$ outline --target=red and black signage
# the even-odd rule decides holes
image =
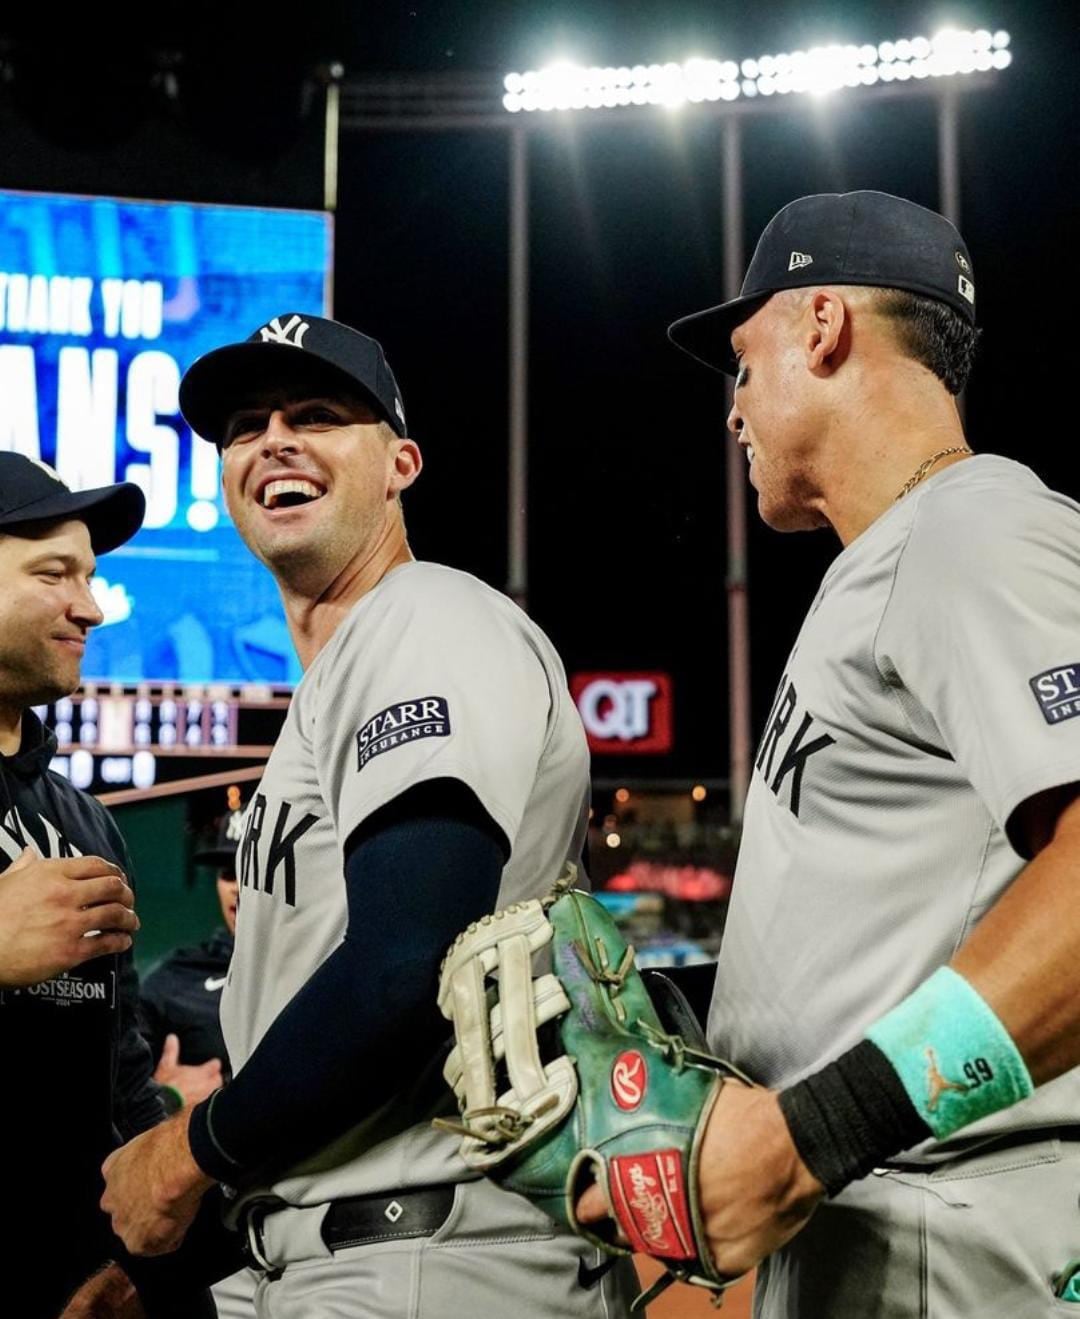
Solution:
[[[659,672],[596,672],[573,675],[570,688],[584,723],[591,751],[597,754],[667,754],[673,747],[672,686],[670,675]]]

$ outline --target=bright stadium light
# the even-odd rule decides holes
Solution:
[[[841,90],[884,83],[959,76],[1005,69],[1012,61],[1008,31],[946,29],[931,37],[919,36],[871,45],[832,45],[749,58],[740,61],[693,58],[685,62],[617,67],[585,67],[564,61],[536,71],[509,73],[504,80],[503,107],[510,112],[612,108],[652,104],[675,108],[687,104],[798,94],[823,95]]]

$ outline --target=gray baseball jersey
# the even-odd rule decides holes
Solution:
[[[343,849],[350,835],[365,818],[417,783],[451,777],[469,786],[512,844],[498,896],[498,906],[547,892],[567,860],[579,858],[587,824],[589,769],[585,737],[559,658],[543,633],[508,599],[471,576],[439,565],[410,562],[393,570],[354,606],[300,681],[259,788],[249,805],[237,866],[241,887],[235,949],[220,1014],[230,1058],[238,1072],[278,1014],[342,940],[347,918]],[[412,1058],[403,1039],[401,1092],[372,1116],[284,1176],[271,1190],[295,1206],[373,1191],[459,1180],[467,1173],[457,1154],[458,1139],[431,1131],[429,1118],[450,1099],[437,1059]],[[357,1094],[357,1113],[366,1109],[363,1094]]]
[[[1080,777],[1080,505],[1046,488],[1028,468],[994,455],[965,459],[935,476],[885,512],[833,561],[802,626],[758,748],[709,1024],[711,1046],[767,1085],[789,1085],[857,1043],[869,1026],[948,960],[1025,864],[1005,831],[1013,810],[1034,794]],[[1072,1071],[1040,1089],[1028,1101],[964,1130],[964,1138],[993,1130],[1080,1121],[1080,1072]]]

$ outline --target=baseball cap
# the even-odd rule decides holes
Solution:
[[[74,493],[47,464],[18,453],[0,451],[0,532],[10,531],[17,535],[19,525],[37,521],[77,519],[87,524],[94,553],[104,553],[126,542],[140,529],[145,513],[145,496],[137,485],[128,482]]]
[[[705,364],[734,376],[738,369],[730,343],[731,332],[773,294],[784,289],[822,285],[861,285],[904,289],[948,304],[973,325],[975,321],[975,289],[970,255],[957,229],[942,215],[902,198],[869,190],[804,196],[786,205],[770,221],[760,237],[737,298],[676,320],[667,331],[673,343]]]
[[[379,342],[339,322],[304,313],[285,312],[259,327],[244,341],[219,347],[196,360],[182,378],[179,391],[180,410],[195,433],[222,448],[227,420],[248,392],[268,386],[301,384],[305,388],[338,390],[345,388],[362,396],[401,438],[407,434],[401,393]]]
[[[215,839],[211,845],[198,850],[193,855],[193,863],[222,867],[233,864],[243,831],[242,825],[244,809],[230,810],[218,823]]]

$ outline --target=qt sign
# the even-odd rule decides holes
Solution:
[[[671,751],[673,745],[672,686],[669,674],[654,673],[590,673],[573,675],[570,686],[586,731],[590,748],[595,754],[663,754]]]

